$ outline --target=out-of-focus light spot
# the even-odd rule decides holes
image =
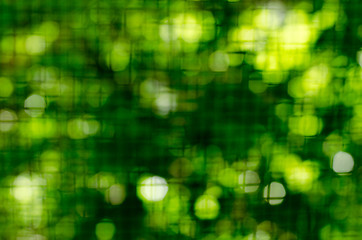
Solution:
[[[49,42],[53,42],[54,41],[58,38],[60,30],[59,29],[59,24],[56,22],[50,21],[46,21],[41,24],[39,28],[39,32],[43,37],[44,35],[45,40]]]
[[[288,124],[289,128],[293,133],[302,135],[308,137],[314,136],[320,133],[323,127],[323,123],[321,119],[316,116],[312,115],[304,115],[302,116],[294,116],[289,118]]]
[[[183,210],[181,206],[183,204],[182,201],[181,197],[176,196],[176,197],[171,197],[167,203],[167,211],[173,216],[177,215],[176,219],[178,220],[180,216],[179,212]]]
[[[1,39],[0,44],[0,48],[3,54],[11,54],[15,49],[15,43],[16,39],[12,36],[5,36]],[[9,57],[6,62],[7,62],[11,59]]]
[[[270,240],[271,238],[270,234],[267,232],[262,230],[258,230],[254,233],[256,234],[250,234],[245,238],[243,239],[250,240]]]
[[[258,80],[249,80],[249,85],[248,83],[249,90],[256,94],[259,94],[265,92],[265,91],[268,87],[268,86],[265,82]]]
[[[325,141],[323,143],[323,148],[322,146],[323,152],[326,156],[331,157],[336,153],[340,151],[344,150],[344,143],[343,139],[340,135],[335,133],[331,133],[330,135],[326,137]]]
[[[354,105],[353,110],[354,116],[356,116],[360,118],[362,118],[362,104],[356,104],[358,105]]]
[[[176,29],[173,27],[171,21],[168,19],[164,19],[160,25],[159,30],[160,37],[163,41],[168,42],[172,41],[177,39],[178,36],[177,35]]]
[[[202,195],[196,199],[195,206],[194,205],[195,214],[199,219],[206,220],[214,219],[218,216],[220,208],[219,202],[218,201],[215,197],[208,195]]]
[[[150,79],[147,79],[141,83],[139,88],[140,94],[143,97],[141,98],[149,99],[153,99],[162,91],[164,91],[168,89],[168,88],[165,87],[163,83],[154,79],[148,78]]]
[[[176,197],[169,198],[168,202],[167,200],[166,210],[168,217],[168,221],[171,223],[179,223],[180,220],[186,216],[189,210],[189,204],[190,206],[188,199],[183,197],[184,196],[174,196]]]
[[[88,184],[87,184],[89,188],[93,188],[102,189],[108,188],[115,183],[115,178],[113,174],[106,172],[100,172],[92,176],[88,179]]]
[[[46,106],[46,105],[44,97],[37,94],[33,94],[26,99],[24,103],[25,112],[30,116],[33,117],[37,117],[42,115]]]
[[[260,166],[261,154],[260,150],[257,148],[250,148],[248,151],[247,156],[248,154],[248,160],[247,158],[246,164],[247,168],[251,170],[257,170],[259,167]]]
[[[357,56],[355,57],[357,57],[357,61],[362,68],[362,50],[361,50],[357,52]]]
[[[255,192],[259,187],[260,181],[259,174],[253,171],[247,170],[247,171],[240,174],[239,176],[239,180],[238,180],[240,187],[244,192],[249,193]]]
[[[32,35],[26,38],[26,40],[25,45],[27,53],[33,55],[37,55],[41,54],[45,51],[46,47],[46,42],[44,37],[36,35]]]
[[[179,232],[184,235],[193,238],[195,238],[195,234],[197,229],[196,221],[192,219],[188,216],[184,216],[186,217],[182,217],[179,221],[179,227],[177,231],[177,233]]]
[[[105,194],[106,201],[112,205],[120,205],[125,199],[126,195],[126,191],[124,185],[117,184],[113,184],[109,189],[108,188]]]
[[[227,70],[229,66],[229,57],[225,52],[221,51],[217,51],[213,53],[212,53],[209,58],[209,66],[212,71],[219,72],[223,72]]]
[[[19,123],[20,125],[19,129],[20,129],[22,135],[28,137],[41,139],[39,138],[49,138],[56,137],[58,132],[57,123],[55,119],[53,118],[43,118],[45,119],[39,118],[34,118],[27,122]]]
[[[356,91],[361,91],[362,89],[362,84],[361,80],[362,76],[362,69],[360,66],[356,66],[348,69],[347,74],[346,72],[347,77],[344,88],[346,89],[344,90],[349,90],[344,94],[343,103],[347,106],[352,106],[356,104],[359,104],[357,95],[353,93]]]
[[[218,175],[218,180],[220,183],[222,185],[226,187],[233,187],[237,186],[238,182],[238,176],[236,172],[233,168],[225,168],[220,171]]]
[[[89,135],[95,135],[98,131],[100,127],[100,123],[96,120],[86,120],[86,124],[83,124],[83,130],[84,134]]]
[[[14,87],[12,81],[8,78],[4,77],[0,77],[0,97],[9,97],[13,93]]]
[[[95,232],[97,239],[102,240],[111,240],[116,232],[116,228],[114,224],[111,220],[107,219],[104,219],[96,225]]]
[[[182,14],[177,17],[175,21],[176,23],[179,27],[178,32],[179,30],[179,36],[186,42],[198,42],[201,37],[202,32],[202,28],[200,24],[198,22],[193,14]]]
[[[126,19],[126,26],[130,34],[135,38],[141,36],[142,32],[143,31],[142,26],[144,26],[145,20],[148,16],[145,11],[132,11],[125,15]]]
[[[331,9],[322,8],[321,10],[316,12],[313,17],[313,22],[318,25],[316,26],[321,30],[322,30],[330,28],[334,26],[337,20],[338,16],[338,9],[333,10]]]
[[[59,152],[54,150],[47,150],[42,153],[40,157],[41,163],[42,171],[46,173],[53,172],[59,172],[60,168],[61,160],[61,156]]]
[[[221,197],[223,193],[223,189],[219,186],[215,185],[215,186],[208,187],[205,192],[205,195],[209,195],[214,197],[217,198]]]
[[[254,15],[253,22],[255,27],[262,29],[268,29],[272,30],[276,29],[281,26],[284,17],[283,14],[283,5],[279,3],[274,3],[271,9],[258,9],[254,11]]]
[[[229,52],[231,53],[227,53],[229,60],[229,66],[234,66],[232,67],[238,66],[243,63],[244,59],[244,54]],[[238,48],[237,49],[238,51]]]
[[[164,19],[161,24],[159,28],[159,33],[162,40],[166,42],[169,42],[180,38],[186,42],[191,43],[196,43],[201,39],[203,32],[202,26],[196,15],[191,13],[181,14],[172,19]]]
[[[19,231],[18,231],[16,235],[16,240],[46,240],[48,239],[44,236],[39,234],[35,234],[35,231],[30,229],[24,229]]]
[[[32,199],[33,191],[32,187],[33,189],[32,183],[30,179],[24,176],[19,176],[15,179],[14,184],[14,186],[16,186],[13,190],[13,194],[16,199],[23,202],[27,202],[31,200]]]
[[[89,127],[88,122],[82,119],[72,119],[68,121],[67,126],[67,132],[69,137],[73,139],[83,139],[88,137],[87,133],[89,133]]]
[[[235,42],[239,42],[240,46],[240,50],[245,51],[251,51],[260,50],[264,48],[265,42],[262,41],[264,41],[266,37],[266,33],[264,31],[256,29],[252,26],[244,25],[238,28],[234,29],[232,29],[229,33],[229,37],[230,41]]]
[[[279,240],[297,240],[298,238],[294,233],[290,232],[283,232],[285,233],[281,233],[278,239]]]
[[[344,174],[348,173],[352,171],[354,166],[354,160],[351,154],[348,154],[350,153],[340,151],[335,154],[333,158],[333,163],[332,167],[335,172],[339,174]]]
[[[297,24],[295,25],[287,25],[282,29],[281,36],[282,47],[289,50],[302,49],[308,48],[309,44],[313,39],[314,37],[313,35],[314,33],[309,24]]]
[[[193,166],[191,161],[185,158],[178,158],[170,165],[169,170],[170,174],[175,177],[181,178],[190,176],[192,174],[193,170]]]
[[[309,95],[314,95],[320,91],[321,90],[327,87],[331,79],[328,66],[324,64],[322,64],[313,67],[307,71],[304,75],[302,79],[302,84],[304,92]]]
[[[270,164],[269,168],[273,178],[279,178],[283,177],[284,174],[288,168],[292,168],[300,164],[302,160],[301,159],[298,155],[294,154],[287,154],[283,152],[282,153],[276,154],[273,157]]]
[[[168,219],[166,212],[162,211],[153,211],[148,213],[146,217],[147,220],[146,221],[147,225],[146,226],[152,229],[154,229],[165,230],[168,225],[169,224]]]
[[[118,42],[120,43],[115,43],[112,49],[108,55],[107,53],[106,60],[107,66],[110,68],[114,71],[121,71],[125,69],[128,65],[130,60],[130,56],[129,47],[124,43]]]
[[[30,68],[28,72],[28,77],[30,81],[31,79],[31,85],[35,88],[39,88],[39,84],[42,90],[47,94],[45,95],[51,95],[58,96],[60,93],[60,85],[58,80],[59,74],[59,69],[55,67],[44,67],[36,65],[35,65]]]
[[[155,100],[154,104],[156,108],[156,111],[159,115],[164,116],[168,115],[170,112],[176,110],[177,104],[177,96],[175,93],[171,93],[163,92],[165,93],[160,93]]]
[[[347,125],[352,141],[359,145],[361,145],[362,143],[362,117],[360,117],[357,115],[351,119]]]
[[[284,187],[281,183],[275,182],[271,182],[269,185],[265,186],[263,195],[266,201],[271,205],[277,205],[282,203],[286,194],[285,188]]]
[[[275,114],[278,118],[284,122],[288,120],[289,117],[292,113],[292,108],[291,104],[285,103],[281,103],[275,106]]]
[[[312,189],[313,185],[315,181],[319,176],[319,169],[317,164],[313,162],[309,161],[306,161],[302,162],[296,162],[293,164],[287,166],[284,173],[284,176],[289,188],[290,189],[294,191],[306,192]]]
[[[303,88],[302,78],[292,78],[288,83],[288,93],[291,97],[296,98],[301,98],[305,96],[305,92]]]
[[[17,117],[16,113],[11,110],[0,110],[0,131],[3,132],[7,132],[11,131],[14,127],[15,122],[16,124]]]
[[[156,202],[160,201],[164,199],[168,191],[168,186],[166,181],[164,178],[157,176],[152,176],[141,180],[138,185],[138,195],[140,199],[145,201]]]
[[[12,193],[15,199],[19,201],[21,203],[28,203],[32,201],[42,197],[42,189],[39,187],[46,184],[45,180],[36,176],[30,176],[27,174],[23,174],[16,177],[13,183],[13,186]]]
[[[280,70],[281,66],[280,61],[280,53],[276,52],[267,52],[261,51],[257,53],[255,63],[254,65],[256,69],[258,69],[266,71],[270,70],[271,71],[276,70]],[[275,84],[280,83],[278,80]],[[272,82],[269,83],[273,83],[273,80]]]

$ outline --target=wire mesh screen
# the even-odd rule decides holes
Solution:
[[[149,240],[164,239],[239,240],[360,239],[362,219],[360,149],[362,142],[362,30],[361,5],[359,0],[270,1],[218,0],[156,0],[52,1],[0,0],[0,239],[98,239],[102,240],[121,239]]]

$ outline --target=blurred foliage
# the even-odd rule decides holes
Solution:
[[[360,149],[362,141],[362,7],[358,0],[255,1],[223,0],[148,0],[49,1],[1,0],[0,8],[0,239],[137,239],[267,240],[322,239],[360,239],[362,223]]]

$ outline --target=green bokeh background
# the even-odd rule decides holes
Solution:
[[[135,239],[139,240],[168,239],[237,240],[360,239],[362,219],[360,149],[362,142],[362,8],[359,0],[272,1],[214,0],[210,1],[160,0],[48,1],[0,0],[0,239]],[[153,175],[167,183],[151,182]],[[280,183],[283,190],[275,190],[272,183]]]

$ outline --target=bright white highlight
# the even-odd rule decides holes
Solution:
[[[141,198],[142,198],[147,201],[155,202],[163,200],[166,195],[168,191],[167,181],[163,178],[158,176],[153,176],[143,180],[139,185],[139,193],[141,194]]]
[[[339,174],[348,173],[352,171],[354,166],[354,162],[353,158],[350,153],[340,151],[335,154],[333,158],[333,165],[332,167],[335,172]]]
[[[255,172],[249,170],[244,173],[244,172],[239,175],[239,180],[240,188],[246,192],[247,193],[255,192],[259,187],[260,181],[259,175]]]
[[[286,196],[286,192],[284,186],[280,183],[276,182],[272,182],[271,184],[266,186],[264,189],[264,193],[263,195],[267,202],[269,202],[270,205],[277,205],[282,203],[284,199],[282,199]]]

